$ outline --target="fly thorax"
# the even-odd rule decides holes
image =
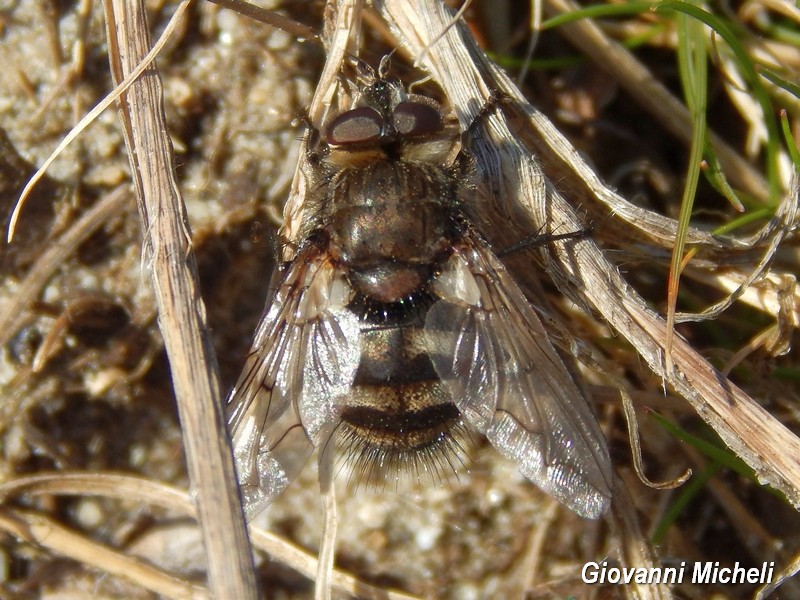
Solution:
[[[378,163],[367,168],[350,169],[342,173],[335,187],[329,232],[332,249],[338,256],[356,290],[381,302],[394,302],[408,296],[426,284],[436,266],[451,246],[455,234],[450,186],[449,182],[435,170],[412,163],[399,161]],[[347,201],[336,202],[342,194],[347,196]]]

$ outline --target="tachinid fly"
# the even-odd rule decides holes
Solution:
[[[432,99],[408,93],[399,82],[386,76],[384,63],[363,87],[350,108],[308,134],[310,177],[299,245],[294,258],[277,273],[245,367],[228,400],[227,414],[246,513],[252,517],[281,493],[298,474],[314,447],[341,449],[361,475],[373,480],[402,468],[434,470],[459,457],[464,431],[479,430],[503,454],[516,461],[524,476],[580,515],[596,519],[610,503],[612,474],[607,448],[592,411],[551,343],[537,315],[468,216],[472,190],[469,180],[475,168],[457,133],[447,126],[441,109]]]

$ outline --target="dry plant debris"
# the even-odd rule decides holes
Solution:
[[[722,301],[712,320],[679,319],[680,342],[673,348],[678,375],[664,370],[664,330],[651,315],[664,314],[669,261],[689,152],[676,127],[686,116],[655,117],[634,88],[658,84],[678,97],[675,18],[646,12],[542,32],[523,91],[541,113],[520,104],[507,106],[490,120],[482,161],[497,168],[485,223],[496,247],[506,247],[543,226],[572,228],[572,218],[587,219],[594,229],[579,257],[525,251],[507,256],[509,266],[546,311],[554,339],[582,361],[581,372],[593,391],[622,485],[609,520],[589,523],[552,504],[487,445],[478,442],[471,468],[441,487],[396,492],[341,488],[335,594],[381,597],[381,590],[401,590],[413,596],[447,598],[641,594],[645,597],[670,593],[660,588],[587,587],[579,579],[583,563],[607,556],[626,564],[704,560],[790,567],[800,551],[796,469],[798,370],[797,235],[790,233],[798,203],[787,174],[777,178],[779,192],[771,201],[764,157],[769,131],[738,78],[740,69],[710,32],[709,122],[727,149],[719,153],[725,174],[744,199],[751,221],[725,238],[709,233],[734,221],[738,213],[708,184],[701,181],[688,241],[697,252],[682,274],[679,311],[700,314]],[[149,272],[120,123],[115,110],[108,110],[57,159],[23,209],[14,242],[0,249],[0,494],[0,594],[4,597],[203,597],[207,568],[190,500],[181,436]],[[303,195],[289,183],[301,157],[293,121],[306,107],[315,120],[335,96],[337,70],[354,38],[331,23],[346,24],[352,2],[328,12],[329,54],[210,3],[194,3],[156,62],[165,90],[167,124],[176,153],[176,174],[186,208],[224,394],[236,377],[266,294],[282,204]],[[7,220],[25,182],[77,120],[112,88],[102,6],[85,0],[67,3],[48,1],[0,5],[0,55],[6,68],[0,82],[0,212]],[[266,513],[252,539],[260,549],[256,575],[272,598],[310,598],[320,526],[316,476],[312,466]],[[452,31],[431,47],[422,64],[463,123],[469,123],[491,86],[516,95],[508,79]],[[366,11],[361,57],[374,63],[399,43],[413,59],[449,20],[432,1],[379,3]],[[725,18],[746,29],[747,50],[792,82],[800,68],[796,15],[770,3],[752,2]],[[514,76],[531,33],[515,15],[520,4],[476,1],[466,15],[474,34]],[[689,465],[703,485],[666,491],[645,488],[632,470],[617,391],[622,386],[637,406],[647,476],[655,481],[676,478]],[[646,410],[725,450],[698,412],[739,452],[703,453],[704,444],[679,440]],[[792,89],[770,84],[770,97],[797,137],[800,110]],[[621,270],[627,284],[617,302],[599,306],[600,290],[614,289],[614,273],[600,279],[594,252]],[[681,597],[751,597],[752,586],[682,587],[674,592]],[[321,5],[286,5],[290,15],[323,32]],[[156,0],[147,4],[151,32],[162,30],[176,6]],[[729,374],[733,387],[699,362],[702,358]],[[633,64],[619,43],[639,39]],[[782,489],[789,501],[756,484],[759,477]],[[509,140],[519,141],[537,161],[530,165]],[[553,1],[545,4],[546,13],[577,8]],[[401,77],[417,77],[398,59],[394,62]],[[611,76],[585,55],[614,66]],[[714,387],[743,392],[715,398]],[[547,177],[545,200],[535,184]],[[790,579],[781,593],[797,594]],[[745,420],[724,411],[747,410]]]

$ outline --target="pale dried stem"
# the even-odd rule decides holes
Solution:
[[[608,520],[612,524],[614,532],[620,547],[620,561],[623,567],[631,567],[651,569],[659,568],[661,564],[655,552],[641,528],[640,521],[636,508],[624,483],[621,479],[617,477],[614,489],[614,498]],[[635,598],[639,600],[667,600],[674,597],[668,585],[660,583],[656,584],[646,584],[635,582],[626,587],[625,591],[628,598]]]
[[[773,581],[762,586],[754,596],[755,600],[765,600],[771,597],[773,593],[789,580],[796,576],[800,569],[800,552],[794,556],[792,561],[783,569],[776,574]]]
[[[145,239],[144,254],[149,263],[159,315],[159,323],[168,357],[179,411],[189,472],[208,561],[208,577],[211,594],[217,598],[256,598],[257,590],[244,518],[239,501],[231,450],[222,409],[216,361],[206,325],[205,308],[201,297],[186,212],[175,178],[173,153],[164,114],[162,85],[156,69],[151,65],[120,99],[120,112]],[[144,3],[134,0],[105,0],[111,72],[118,83],[135,70],[151,48]]]
[[[6,508],[0,508],[0,529],[20,539],[50,550],[60,555],[130,581],[167,598],[181,600],[210,598],[207,591],[201,587],[188,583],[168,574],[145,562],[92,540],[61,525],[47,516],[29,511]]]
[[[196,509],[187,493],[171,486],[140,477],[113,473],[58,472],[54,473],[43,473],[13,480],[0,485],[0,500],[25,494],[34,496],[53,495],[99,496],[124,502],[135,502],[169,510],[186,517],[196,518]],[[282,538],[261,529],[253,528],[252,533],[253,546],[277,561],[295,570],[311,580],[315,578],[319,564],[315,557]],[[415,600],[414,596],[376,587],[361,581],[341,571],[334,569],[330,581],[333,590],[359,598],[389,600]],[[128,578],[138,584],[145,585],[136,576],[129,573]],[[103,564],[96,564],[97,568],[104,569]]]
[[[23,189],[12,212],[7,229],[7,242],[11,243],[14,236],[17,222],[26,201],[35,187],[41,180],[49,168],[58,157],[85,129],[132,85],[150,64],[165,45],[171,32],[188,5],[190,0],[184,0],[176,11],[171,22],[157,42],[150,50],[145,58],[137,64],[135,69],[130,72],[127,77],[118,83],[114,90],[85,115],[79,121],[62,139],[56,148],[45,161],[30,178]]]
[[[552,532],[552,528],[561,507],[555,499],[548,499],[540,517],[530,538],[527,546],[518,564],[517,571],[520,582],[519,596],[524,597],[525,593],[534,587],[538,580],[540,567],[545,561],[547,557],[547,544]]]
[[[18,286],[13,296],[0,313],[0,346],[5,346],[18,332],[30,315],[28,310],[31,303],[41,296],[42,291],[51,278],[62,266],[66,258],[73,254],[79,246],[107,222],[111,217],[120,212],[127,203],[131,201],[131,193],[126,185],[107,194],[94,205],[64,233],[47,247],[44,253],[39,257]]]

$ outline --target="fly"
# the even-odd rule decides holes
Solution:
[[[448,125],[441,107],[430,98],[408,92],[400,82],[387,76],[386,60],[362,87],[351,108],[309,131],[310,182],[297,252],[277,273],[242,374],[227,400],[227,414],[245,509],[250,518],[274,500],[298,474],[315,447],[342,451],[359,475],[373,482],[401,469],[434,472],[463,459],[463,440],[472,429],[484,434],[497,450],[517,463],[522,473],[540,488],[583,517],[598,518],[610,504],[612,474],[607,447],[592,410],[550,341],[530,304],[469,217],[473,164],[457,131]]]

